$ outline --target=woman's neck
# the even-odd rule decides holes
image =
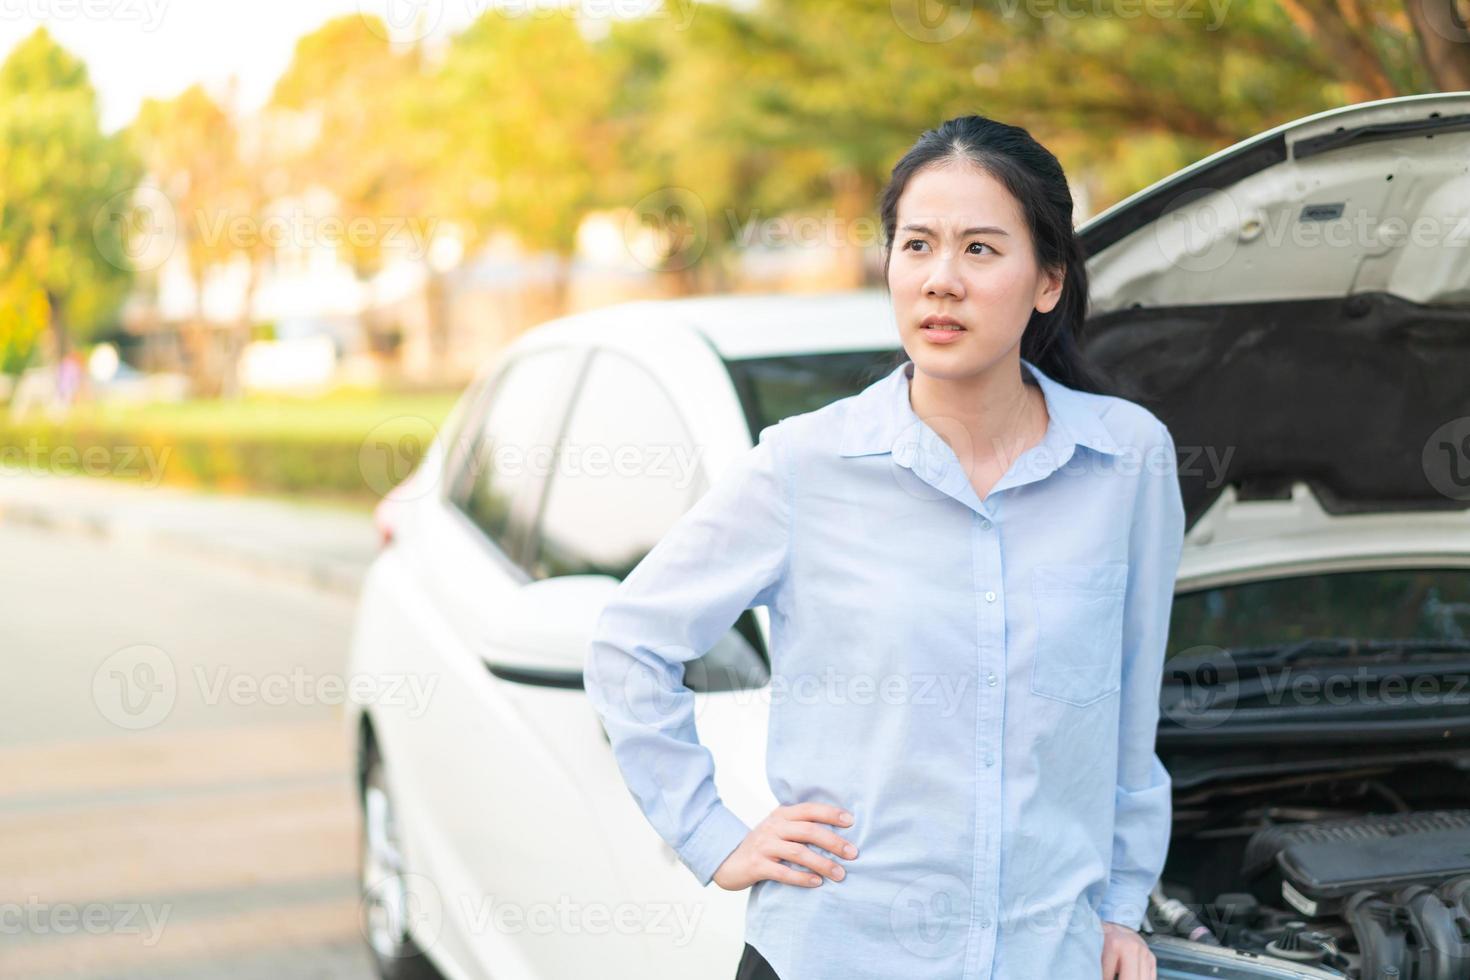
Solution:
[[[1049,420],[1044,397],[1037,382],[1022,380],[1023,367],[1017,358],[997,363],[982,373],[963,378],[940,378],[925,374],[914,364],[909,385],[909,402],[915,413],[945,441],[968,468],[999,462],[1002,473],[1016,457],[1044,439]]]

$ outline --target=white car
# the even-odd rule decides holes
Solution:
[[[1177,446],[1189,525],[1174,610],[1158,747],[1176,786],[1171,853],[1147,920],[1161,978],[1470,977],[1470,364],[1470,242],[1452,237],[1470,209],[1470,92],[1387,100],[1310,116],[1224,150],[1114,206],[1082,227],[1093,288],[1088,353],[1170,426]],[[630,304],[559,319],[524,334],[469,388],[416,471],[378,509],[385,545],[367,575],[355,625],[349,674],[372,679],[375,697],[348,701],[362,789],[364,926],[383,976],[511,980],[732,976],[742,948],[745,894],[701,887],[655,833],[626,787],[580,679],[589,635],[610,590],[767,424],[858,392],[904,358],[886,293],[862,291],[818,296],[735,296]],[[687,666],[702,742],[714,756],[722,799],[752,825],[778,804],[764,780],[767,611],[748,609],[720,645]],[[1393,677],[1408,684],[1408,697],[1389,697]]]

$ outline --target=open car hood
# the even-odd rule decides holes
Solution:
[[[1150,408],[1169,426],[1180,454],[1181,482],[1191,526],[1231,484],[1238,500],[1289,498],[1293,481],[1306,481],[1328,513],[1467,508],[1470,504],[1470,171],[1470,92],[1387,99],[1308,116],[1226,148],[1116,204],[1078,228],[1089,258],[1091,314],[1083,340],[1090,356],[1114,381],[1117,392]]]

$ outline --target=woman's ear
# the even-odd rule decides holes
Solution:
[[[1056,270],[1043,270],[1042,280],[1038,287],[1038,291],[1034,305],[1036,310],[1044,314],[1052,311],[1059,301],[1065,279],[1065,270]]]

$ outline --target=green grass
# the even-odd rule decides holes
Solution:
[[[385,393],[346,389],[318,398],[256,396],[237,400],[209,400],[141,405],[80,406],[59,423],[35,416],[17,424],[0,418],[0,458],[35,459],[41,466],[60,472],[79,472],[78,456],[99,460],[89,475],[158,480],[201,490],[259,494],[367,506],[411,472],[457,400],[459,392]],[[140,459],[160,461],[153,474],[138,463]]]
[[[154,403],[142,405],[78,405],[60,428],[151,431],[163,433],[217,437],[242,436],[258,438],[264,436],[307,440],[327,437],[361,439],[383,426],[392,431],[422,431],[424,420],[437,430],[459,396],[459,391],[416,394],[383,394],[350,388],[317,398],[260,395],[234,400],[200,399],[177,403]]]

